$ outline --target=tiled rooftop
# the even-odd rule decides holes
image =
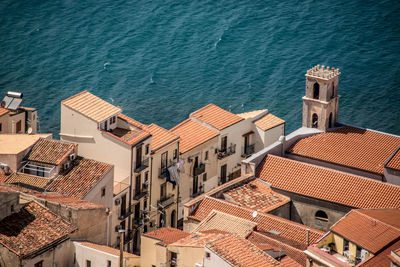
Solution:
[[[245,119],[251,119],[261,114],[262,113],[268,111],[265,109],[261,109],[263,110],[256,110],[248,112],[237,114],[239,116]]]
[[[196,227],[192,232],[200,232],[210,230],[218,230],[230,233],[233,233],[245,238],[257,227],[257,223],[234,216],[229,214],[214,210],[214,211],[210,212],[207,217],[202,220]]]
[[[18,213],[15,213],[7,217],[0,221],[0,243],[19,256],[19,246],[22,245],[21,251],[23,255],[27,255],[39,250],[56,241],[65,238],[72,232],[76,230],[76,228],[61,218],[42,206],[34,202],[29,202],[22,207]]]
[[[257,223],[257,231],[266,232],[272,231],[277,232],[276,236],[281,240],[281,238],[288,239],[298,243],[299,244],[305,244],[307,232],[306,229],[310,229],[309,238],[310,242],[314,242],[323,236],[324,232],[314,229],[305,226],[270,214],[258,213],[256,217],[253,217],[254,211],[248,208],[238,206],[228,202],[206,196],[201,202],[195,211],[189,218],[199,221],[202,221],[208,214],[214,210],[220,211],[241,218]]]
[[[183,231],[176,228],[168,227],[163,227],[165,228],[160,228],[150,232],[143,234],[143,236],[149,237],[162,241],[158,244],[165,246],[175,242],[176,241],[180,239],[190,235],[190,233],[186,232]]]
[[[204,247],[208,243],[224,236],[228,234],[227,233],[219,231],[211,231],[213,230],[209,231],[193,233],[174,242],[168,245],[171,246],[192,247]]]
[[[66,174],[60,175],[53,179],[52,182],[46,189],[52,191],[58,192],[67,196],[82,199],[92,188],[95,185],[112,169],[112,165],[100,162],[93,160],[86,159],[78,157],[74,162],[75,166]]]
[[[331,227],[331,231],[332,231],[340,235],[375,254],[392,242],[400,238],[400,209],[388,209],[376,210],[370,209],[372,210],[353,210]]]
[[[132,145],[133,145],[149,137],[150,133],[146,130],[145,131],[146,126],[135,120],[125,115],[119,113],[118,118],[124,121],[130,125],[133,126],[132,129],[116,128],[111,131],[103,131],[104,133],[109,135],[127,144]]]
[[[0,108],[0,116],[2,116],[9,112],[9,110],[5,108],[1,107]]]
[[[25,186],[25,185],[30,186],[41,189],[45,189],[48,184],[49,184],[51,180],[49,178],[41,177],[33,175],[22,173],[13,173],[6,179],[5,183],[18,185]]]
[[[263,251],[261,250],[249,241],[236,235],[231,235],[225,236],[212,242],[207,245],[207,247],[220,257],[233,266],[244,267],[251,267],[280,266],[281,264],[273,258]]]
[[[370,257],[364,262],[359,266],[366,267],[386,266],[392,266],[389,264],[391,264],[389,256],[394,249],[400,248],[400,240],[399,240],[376,255],[372,257]]]
[[[97,244],[89,242],[76,242],[78,243],[86,247],[87,247],[110,254],[116,256],[120,257],[120,250],[108,246],[102,245]],[[139,258],[140,256],[130,253],[124,251],[123,253],[123,257],[126,258]]]
[[[45,163],[56,165],[60,164],[70,153],[72,153],[74,149],[77,145],[56,140],[43,139],[39,139],[33,146],[30,152],[27,157],[27,160],[31,161],[35,161]]]
[[[180,136],[180,145],[179,149],[181,154],[186,152],[192,149],[217,136],[218,132],[212,130],[190,119],[186,119],[186,120],[172,128],[171,131],[176,135]]]
[[[292,154],[337,164],[377,174],[383,174],[384,163],[400,145],[400,137],[354,127],[346,126],[330,132],[322,133],[301,139],[286,151]]]
[[[259,128],[264,131],[271,129],[277,126],[285,123],[286,122],[282,119],[270,113],[267,114],[254,122],[255,125]]]
[[[111,104],[96,96],[85,90],[73,96],[62,101],[62,104],[76,111],[93,120],[97,122],[101,122],[118,113],[121,112],[121,109]]]
[[[290,199],[273,191],[270,187],[260,180],[256,179],[248,183],[225,192],[224,193],[225,199],[233,202],[237,205],[246,207],[262,212],[267,212],[280,206],[290,202]]]
[[[391,169],[400,170],[400,145],[398,148],[390,158],[386,165],[386,167]]]
[[[6,175],[5,171],[1,169],[0,170],[0,184],[4,182],[8,176],[9,175]]]
[[[322,167],[272,155],[267,155],[256,169],[256,176],[265,181],[271,184],[272,189],[276,188],[281,190],[341,204],[344,205],[357,208],[400,208],[400,186],[390,184]]]
[[[151,150],[154,152],[166,146],[177,142],[179,138],[179,136],[178,136],[171,131],[164,128],[155,124],[152,124],[147,127],[147,129],[150,133],[152,135]]]
[[[218,130],[224,129],[244,119],[237,115],[223,109],[213,104],[210,104],[190,114],[190,117],[194,117],[210,125]]]

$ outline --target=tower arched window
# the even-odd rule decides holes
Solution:
[[[326,214],[327,213],[321,210],[318,210],[315,215],[315,219],[324,221],[328,221],[328,215]]]
[[[171,227],[175,227],[176,213],[174,209],[171,213]]]
[[[332,86],[331,97],[332,99],[335,95],[335,87],[333,82],[332,81]]]
[[[318,82],[315,82],[313,86],[313,98],[315,99],[319,99],[319,91],[320,87]]]
[[[312,128],[318,128],[318,116],[315,112],[312,116]]]
[[[333,117],[332,113],[330,113],[329,118],[329,123],[328,127],[331,128],[333,127]]]

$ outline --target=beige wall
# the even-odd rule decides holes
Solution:
[[[6,192],[0,191],[0,221],[4,218],[10,215],[15,212],[18,212],[20,207],[19,206],[19,193],[15,192]],[[13,208],[13,213],[11,210],[11,205]]]
[[[195,266],[196,263],[203,264],[204,248],[205,247],[199,247],[179,246],[168,246],[168,248],[169,252],[173,252],[177,253],[177,267]],[[170,255],[168,255],[168,260],[170,260]]]
[[[151,267],[152,265],[157,266],[162,266],[161,264],[166,262],[167,252],[167,248],[163,246],[159,245],[156,244],[160,242],[160,240],[159,240],[144,236],[141,236],[141,258],[141,262],[140,266],[143,267]]]
[[[83,199],[89,202],[96,203],[94,204],[102,205],[108,207],[111,211],[113,204],[113,199],[114,171],[114,167],[112,167],[92,189],[85,195]],[[105,196],[102,197],[101,194],[102,188],[105,188]]]
[[[264,132],[265,137],[264,142],[264,147],[266,147],[270,145],[279,140],[280,136],[284,136],[285,132],[285,124],[281,124]]]
[[[205,247],[204,251],[205,253],[209,253],[211,255],[208,258],[204,256],[203,261],[203,266],[206,267],[216,267],[214,266],[223,267],[229,267],[233,266],[231,265],[212,251],[206,247]]]

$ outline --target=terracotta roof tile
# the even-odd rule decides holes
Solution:
[[[267,109],[264,109],[260,110],[256,110],[248,112],[237,114],[239,116],[245,119],[250,119],[255,117],[261,114],[262,113],[267,111]]]
[[[70,153],[72,153],[74,149],[77,145],[56,140],[52,140],[46,139],[41,138],[34,144],[30,152],[27,157],[27,160],[31,161],[35,161],[45,163],[56,165],[60,164]]]
[[[234,124],[242,120],[243,120],[243,118],[237,115],[223,109],[213,104],[210,104],[190,114],[190,117],[194,117],[210,125],[218,130],[221,130]]]
[[[0,108],[0,116],[2,116],[8,113],[10,111],[8,109],[1,107]]]
[[[254,243],[255,244],[260,247],[260,245],[269,246],[273,247],[285,252],[287,256],[288,256],[294,260],[299,264],[305,267],[307,258],[302,249],[296,248],[298,247],[291,246],[285,243],[255,231],[248,237],[249,241]]]
[[[162,241],[158,244],[166,246],[180,239],[190,235],[190,233],[186,232],[183,231],[176,228],[168,227],[163,227],[165,228],[160,228],[150,232],[143,234],[143,236],[150,237]]]
[[[49,184],[51,180],[49,178],[41,177],[23,173],[12,173],[14,174],[10,175],[8,179],[6,179],[5,183],[10,184],[14,184],[24,186],[24,185],[36,187],[35,188],[45,189],[48,184]]]
[[[385,167],[392,169],[399,170],[400,170],[400,145],[390,158]]]
[[[392,242],[400,238],[400,209],[383,209],[381,210],[353,210],[331,227],[331,231],[332,231],[340,235],[362,247],[375,254]]]
[[[255,125],[259,128],[264,131],[268,130],[277,126],[285,123],[286,122],[282,119],[270,113],[267,114],[254,122]]]
[[[307,232],[306,229],[310,229],[309,238],[310,236],[310,242],[314,242],[323,236],[324,232],[314,229],[305,226],[279,217],[269,214],[259,213],[255,218],[252,216],[254,211],[248,208],[240,207],[222,200],[217,199],[206,196],[201,202],[193,214],[189,218],[201,221],[211,212],[214,210],[220,211],[241,218],[257,223],[257,231],[268,232],[272,230],[280,233],[275,236],[287,239],[292,240],[300,244],[305,244]]]
[[[166,146],[177,142],[179,138],[179,136],[178,136],[171,131],[164,128],[155,124],[152,124],[147,127],[147,129],[150,133],[152,135],[151,150],[154,152]]]
[[[177,125],[171,129],[172,132],[180,137],[180,145],[179,149],[181,154],[186,152],[211,139],[218,136],[218,132],[212,130],[190,119],[188,119]]]
[[[300,264],[297,262],[292,258],[288,256],[284,256],[280,261],[281,264],[286,267],[301,267],[305,265],[301,264]]]
[[[261,250],[249,241],[238,236],[233,234],[221,238],[212,242],[206,246],[215,253],[233,266],[244,267],[249,267],[280,266],[281,264],[273,258],[263,251]]]
[[[7,179],[8,175],[6,175],[5,171],[1,169],[0,170],[0,185],[2,183]]]
[[[372,257],[369,257],[366,261],[361,264],[360,265],[360,266],[365,267],[387,266],[391,266],[391,262],[389,256],[392,253],[390,252],[396,249],[396,248],[400,248],[400,240],[399,240],[381,252],[376,255]]]
[[[290,202],[290,199],[273,191],[270,187],[260,180],[256,179],[248,183],[230,190],[224,192],[225,199],[232,201],[239,206],[243,206],[262,212],[267,212],[278,207]]]
[[[208,243],[224,236],[228,234],[227,233],[219,231],[204,231],[206,232],[201,232],[193,233],[174,242],[168,245],[170,246],[191,247],[205,247],[207,243]]]
[[[109,118],[109,117],[117,115],[117,113],[121,112],[121,109],[111,104],[96,96],[85,90],[73,96],[62,101],[62,104],[76,111],[93,120],[97,122],[101,122]]]
[[[87,193],[112,169],[112,165],[100,162],[93,160],[86,159],[78,157],[73,164],[74,164],[73,168],[65,174],[60,175],[53,179],[50,185],[45,189],[52,191],[58,192],[67,196],[81,199],[84,198]]]
[[[93,243],[89,242],[76,242],[84,246],[98,250],[103,252],[117,256],[120,256],[120,250],[107,246]],[[140,258],[140,256],[130,253],[124,251],[123,254],[123,258]]]
[[[214,210],[209,213],[207,217],[202,220],[196,227],[192,232],[200,232],[210,230],[218,230],[230,233],[236,234],[242,237],[246,237],[257,227],[257,223],[247,220],[225,213],[218,211]]]
[[[2,244],[16,254],[19,255],[19,246],[22,245],[23,247],[21,251],[23,255],[27,255],[39,250],[56,241],[67,237],[72,232],[76,230],[76,228],[61,218],[42,206],[35,202],[29,202],[22,207],[18,213],[14,213],[0,221],[0,243]]]
[[[379,174],[383,174],[384,164],[386,161],[400,144],[400,137],[354,127],[346,126],[330,132],[317,134],[300,140],[293,145],[287,152],[292,154],[333,163],[374,173]]]
[[[272,185],[270,187],[294,193],[358,208],[396,208],[400,207],[400,186],[390,184],[330,169],[293,160],[272,155],[267,155],[256,169],[256,176]]]

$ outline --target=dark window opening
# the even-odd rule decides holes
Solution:
[[[2,124],[0,122],[0,133],[2,130]]]
[[[42,267],[43,265],[43,260],[40,261],[34,264],[34,267]]]
[[[104,197],[105,195],[106,189],[104,186],[101,190],[101,197]]]
[[[174,209],[171,213],[171,227],[175,227],[176,213]]]
[[[316,219],[324,221],[328,221],[328,215],[323,211],[322,210],[318,210],[315,215],[315,217]]]
[[[227,148],[227,136],[223,136],[225,137],[222,137],[221,142],[221,152],[226,152]]]
[[[205,154],[204,160],[208,160],[208,151],[206,151]]]
[[[170,267],[176,267],[177,265],[177,253],[171,252],[171,259],[170,263],[171,261]]]
[[[109,260],[107,260],[107,267],[111,267],[111,261]]]
[[[226,182],[227,174],[227,166],[226,164],[221,166],[220,178],[221,184],[224,184]]]
[[[148,143],[145,147],[145,154],[147,155],[149,152],[149,145]]]
[[[22,129],[22,125],[21,120],[17,122],[16,127],[16,133],[20,133]]]
[[[204,173],[203,176],[203,182],[206,182],[207,180],[207,173]]]
[[[318,128],[318,115],[314,113],[312,116],[312,128]]]
[[[332,113],[330,113],[329,118],[329,128],[332,128],[333,126],[333,118]]]
[[[178,157],[178,151],[176,148],[173,152],[173,159],[177,159]]]
[[[313,86],[313,98],[315,99],[319,99],[319,91],[320,87],[318,83],[319,82],[315,82]]]
[[[86,260],[86,267],[91,267],[91,261],[90,260]],[[35,267],[36,267],[36,266],[35,265]]]

